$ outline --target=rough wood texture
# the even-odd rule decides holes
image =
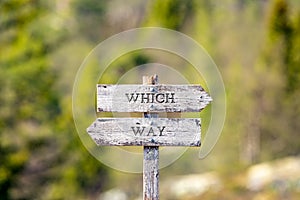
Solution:
[[[158,200],[159,198],[159,147],[157,146],[153,147],[149,146],[144,146],[144,150],[143,169],[143,200]],[[157,74],[152,76],[143,76],[143,84],[146,85],[154,85],[158,84],[158,78]],[[158,117],[158,113],[149,113],[145,112],[143,117],[153,120]]]
[[[200,85],[158,85],[158,78],[156,74],[153,76],[143,76],[143,85],[105,85],[103,84],[97,85],[97,112],[143,112],[145,118],[99,118],[86,130],[89,134],[98,145],[144,146],[143,177],[143,200],[159,200],[159,146],[200,146],[201,130],[201,123],[200,119],[188,118],[189,119],[175,118],[158,118],[158,112],[199,112],[213,100],[204,90]]]
[[[86,130],[89,134],[98,145],[115,146],[200,146],[200,140],[201,130],[200,119],[190,118],[142,118],[99,118]]]
[[[109,85],[97,84],[97,112],[199,112],[209,104],[213,100],[204,90],[200,85]]]
[[[143,199],[146,200],[158,200],[159,198],[159,147],[152,147],[146,146],[148,147],[144,147],[144,158],[143,167],[144,171],[143,176],[143,187],[144,191],[143,192],[144,196]]]

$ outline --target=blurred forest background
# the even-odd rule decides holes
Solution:
[[[144,1],[140,0],[125,1],[117,0],[106,1],[91,0],[0,0],[0,199],[137,199],[142,191],[142,175],[121,173],[107,167],[90,155],[79,139],[73,122],[71,105],[72,88],[77,70],[87,54],[100,42],[112,35],[131,28],[150,26],[159,26],[183,32],[197,41],[206,49],[219,68],[225,83],[227,98],[227,117],[221,137],[211,154],[203,160],[198,160],[198,149],[190,149],[172,165],[160,171],[161,189],[162,199],[300,199],[300,138],[300,39],[300,1],[294,0],[185,0]],[[107,73],[106,81],[113,83],[126,72],[135,66],[150,62],[162,63],[166,60],[161,56],[151,57],[141,51],[118,61],[116,70]],[[204,180],[196,190],[189,190],[188,185],[194,186],[198,184],[197,180]],[[183,177],[189,177],[188,182],[181,186],[175,184],[183,181]],[[216,179],[212,185],[204,185]],[[186,192],[177,193],[186,187]]]

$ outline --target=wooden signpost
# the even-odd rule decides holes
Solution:
[[[143,179],[143,190],[144,200],[155,200],[159,199],[159,146],[200,146],[201,142],[201,120],[197,118],[158,118],[158,112],[199,112],[209,104],[212,100],[200,85],[164,85],[158,84],[158,78],[156,74],[153,76],[143,76],[143,85],[109,85],[103,84],[97,85],[97,112],[140,112],[144,113],[144,118],[98,118],[87,128],[87,132],[98,145],[113,146],[144,146]]]
[[[109,146],[200,146],[200,119],[178,119],[158,118],[154,119],[148,118],[98,118],[88,129],[88,133],[98,145]]]
[[[211,102],[211,98],[204,90],[200,85],[97,85],[97,111],[100,112],[166,112],[199,112]]]

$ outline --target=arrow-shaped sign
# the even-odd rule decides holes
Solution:
[[[116,146],[200,146],[201,130],[200,119],[190,118],[186,119],[180,118],[179,119],[173,118],[99,118],[87,128],[87,131],[92,138],[98,145]]]
[[[204,90],[200,85],[115,85],[97,84],[97,112],[199,112],[209,104],[213,100]]]

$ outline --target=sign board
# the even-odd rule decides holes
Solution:
[[[97,112],[199,112],[209,104],[212,100],[211,98],[204,90],[200,85],[130,85],[115,85],[97,84]]]
[[[157,118],[159,112],[199,112],[213,100],[204,90],[200,85],[166,85],[158,84],[158,75],[143,77],[143,85],[117,85],[97,84],[97,112],[143,112],[145,118],[98,118],[87,128],[87,132],[98,145],[115,146],[144,146],[143,183],[143,199],[147,200],[149,199],[158,200],[159,193],[158,189],[159,181],[159,166],[158,162],[159,156],[159,146],[200,146],[201,130],[201,123],[200,119],[190,118]]]
[[[97,145],[116,146],[200,146],[200,134],[201,130],[200,123],[200,119],[190,118],[185,119],[181,118],[177,119],[173,118],[98,118],[87,130],[87,131]]]

